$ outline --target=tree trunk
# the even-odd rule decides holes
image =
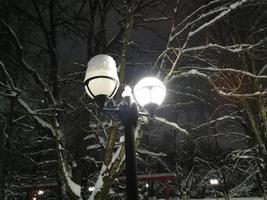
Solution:
[[[185,192],[182,196],[182,200],[190,200],[190,198],[188,194],[186,193]]]
[[[112,156],[112,157],[108,159],[107,157],[106,157],[101,169],[97,180],[95,184],[95,188],[91,195],[90,194],[89,200],[100,200],[107,199],[109,192],[110,189],[114,180],[121,171],[125,158],[124,147],[125,146],[121,144],[113,154],[109,154],[107,151],[107,155]],[[135,130],[136,148],[137,148],[140,142],[140,138],[142,138],[143,133],[145,126],[145,124],[138,124]],[[116,124],[116,125],[110,128],[109,133],[110,135],[114,135],[114,137],[117,133],[118,128],[118,124]],[[109,145],[114,145],[114,141],[111,136],[108,142],[107,141],[107,145],[106,149],[110,149]]]
[[[232,198],[230,198],[228,193],[224,193],[224,199],[226,200],[230,200]]]
[[[94,191],[90,197],[90,199],[99,199],[99,200],[103,199],[107,199],[108,194],[112,184],[116,175],[116,171],[117,167],[116,162],[112,162],[113,152],[117,136],[118,126],[119,126],[116,122],[114,125],[109,128],[108,138],[107,141],[105,153],[104,162],[101,169],[100,174],[97,181],[95,185],[95,193],[94,195]],[[122,153],[123,148],[119,148],[117,151],[119,156],[115,160],[118,161],[118,165],[120,166],[123,159],[123,151]]]

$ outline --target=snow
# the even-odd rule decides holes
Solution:
[[[94,187],[95,188],[94,190],[91,194],[89,198],[89,200],[94,200],[96,194],[102,189],[103,185],[103,180],[104,176],[108,176],[108,172],[115,162],[120,161],[120,165],[124,162],[125,158],[125,154],[120,160],[119,157],[120,157],[122,152],[124,149],[122,144],[120,145],[119,145],[115,152],[116,153],[113,153],[111,161],[107,166],[103,163],[101,168],[100,173]],[[138,136],[138,134],[141,128],[141,126],[142,125],[138,124],[135,130],[135,138],[139,137]],[[117,169],[117,173],[120,168],[119,166]],[[143,118],[144,121],[147,118]]]
[[[171,122],[165,119],[165,118],[158,117],[154,117],[152,118],[160,122],[170,126],[176,129],[177,131],[186,135],[189,135],[189,133],[184,129],[180,127],[177,123],[173,122]]]
[[[91,157],[87,155],[87,156],[81,158],[87,161],[91,161],[95,163],[96,165],[99,164],[104,163],[102,161],[98,161],[93,157]]]
[[[219,44],[214,43],[210,43],[202,46],[200,46],[192,47],[188,48],[183,51],[185,54],[186,52],[199,51],[209,49],[215,48],[220,49],[224,49],[222,50],[229,51],[235,53],[240,52],[244,50],[248,50],[252,48],[253,47],[255,46],[252,44],[237,44],[229,46],[223,46]]]
[[[125,141],[125,137],[123,136],[122,135],[119,139],[120,144],[121,143]]]
[[[124,91],[123,91],[121,96],[124,98],[125,97],[132,97],[132,90],[130,86],[126,85],[124,88]]]
[[[69,188],[70,187],[73,193],[78,197],[80,197],[81,193],[81,186],[72,181],[70,177],[66,177],[65,175]]]
[[[241,2],[237,2],[233,4],[230,5],[230,8],[233,9],[234,9],[239,6],[243,3],[247,1],[245,0],[241,0]]]
[[[95,145],[90,145],[85,148],[88,150],[97,149],[101,148],[101,145],[99,144],[93,144]]]
[[[181,76],[185,76],[196,75],[202,76],[206,78],[208,76],[205,74],[200,72],[196,69],[192,69],[192,70],[187,71],[189,72],[183,72],[179,75]]]
[[[153,152],[143,149],[138,149],[137,152],[143,154],[149,154],[150,156],[157,157],[164,157],[168,155],[164,153],[157,153]]]
[[[83,140],[94,139],[96,138],[95,134],[91,134],[83,138]]]
[[[212,10],[204,14],[201,14],[197,19],[193,20],[193,17],[196,16],[199,11],[203,10],[208,7],[215,3],[221,1],[219,0],[215,1],[213,1],[203,6],[202,6],[193,12],[189,15],[183,20],[179,23],[177,27],[181,27],[186,21],[187,23],[179,32],[175,33],[175,35],[171,37],[170,36],[170,41],[171,41],[176,37],[178,36],[185,30],[190,26],[194,25],[193,24],[198,22],[206,17],[214,14],[215,13],[225,10],[226,8],[222,6],[214,10]]]
[[[160,17],[156,18],[151,18],[141,19],[145,22],[156,22],[161,21],[170,20],[170,17]]]
[[[98,126],[98,124],[90,122],[90,123],[89,127],[92,128],[97,128]]]
[[[208,122],[201,124],[200,125],[196,127],[191,129],[191,130],[195,130],[209,125],[220,122],[226,120],[234,120],[238,117],[230,115],[226,115],[221,117],[220,117],[216,119],[208,121]]]
[[[104,174],[106,170],[106,166],[107,165],[103,164],[101,169],[100,172],[100,173],[94,187],[94,189],[89,198],[89,200],[94,200],[94,198],[97,193],[98,192],[102,189],[103,185],[103,174]]]
[[[65,177],[66,180],[68,185],[71,190],[77,197],[81,197],[81,186],[77,184],[71,180],[71,174],[68,172],[65,161],[63,159],[61,154],[60,153],[62,167]],[[60,145],[59,147],[61,147]]]
[[[35,111],[32,110],[27,103],[22,100],[21,98],[17,98],[17,100],[20,104],[27,112],[33,116],[33,117],[38,123],[40,125],[44,128],[45,128],[49,129],[56,138],[58,138],[57,135],[56,131],[55,130],[52,125],[47,122],[36,115]]]
[[[246,71],[237,69],[229,68],[218,68],[208,67],[206,68],[201,68],[201,70],[214,71],[220,71],[225,72],[223,71],[228,72],[239,73],[243,74],[247,76],[249,76],[253,78],[262,79],[267,79],[267,76],[265,75],[261,75],[259,72],[259,75],[256,75]]]
[[[104,148],[106,145],[106,143],[103,137],[99,136],[99,142]]]
[[[253,93],[243,93],[245,94],[235,93],[229,92],[227,93],[220,90],[216,90],[218,91],[218,94],[225,96],[240,97],[247,97],[262,96],[266,96],[267,94],[267,90],[262,91],[264,92],[258,92],[260,91]]]
[[[203,24],[199,27],[193,31],[189,32],[188,36],[190,37],[194,35],[202,30],[216,22],[223,17],[247,1],[249,0],[241,0],[243,1],[238,1],[230,5],[228,9],[222,12],[211,20]]]
[[[114,154],[113,154],[111,162],[109,165],[110,166],[116,161],[120,154],[122,150],[122,145],[120,145]]]

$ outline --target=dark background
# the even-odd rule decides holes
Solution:
[[[120,102],[120,94],[125,84],[135,85],[138,80],[148,74],[156,75],[163,80],[168,90],[164,105],[157,110],[156,115],[176,123],[189,132],[189,136],[183,135],[173,127],[167,126],[152,119],[147,123],[138,148],[138,174],[175,173],[178,179],[172,185],[173,195],[185,198],[189,197],[198,198],[221,196],[226,198],[238,196],[264,196],[266,192],[266,130],[267,126],[266,99],[266,1],[255,0],[247,1],[228,0],[216,1],[203,0],[197,1],[158,1],[80,0],[71,1],[55,0],[46,1],[32,0],[15,1],[11,0],[0,0],[0,60],[1,64],[0,75],[0,199],[32,199],[38,189],[43,188],[47,196],[39,197],[45,199],[76,199],[75,195],[68,187],[61,164],[63,159],[72,175],[72,180],[82,186],[82,198],[87,199],[89,195],[88,187],[94,185],[103,162],[106,158],[111,118],[114,123],[118,121],[117,117],[100,113],[86,95],[83,86],[83,80],[87,61],[95,55],[102,53],[110,54],[116,61],[121,81],[121,87],[113,101],[108,102],[108,107]],[[179,52],[183,52],[170,76],[168,75]],[[216,178],[220,180],[218,187],[209,184],[210,178]],[[124,166],[120,166],[116,176],[124,176]],[[117,143],[123,132],[120,128],[115,139]],[[189,35],[196,30],[200,30],[193,37]],[[117,187],[125,183],[115,183],[112,187]],[[113,153],[118,148],[114,142]],[[171,41],[175,33],[181,33]],[[94,144],[94,150],[87,147]],[[46,126],[45,122],[52,126]]]

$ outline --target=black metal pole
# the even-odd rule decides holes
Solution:
[[[137,183],[137,178],[136,159],[135,138],[135,129],[138,117],[138,110],[136,104],[132,102],[132,98],[128,96],[124,98],[124,102],[125,103],[120,106],[120,113],[122,124],[124,125],[125,131],[125,152],[126,160],[125,158],[126,164],[126,184],[127,200],[137,200],[138,198]]]
[[[135,127],[131,126],[127,126],[129,127],[125,127],[125,144],[126,164],[126,173],[127,189],[127,200],[137,200],[137,180],[136,163],[135,148],[135,144],[134,131]]]

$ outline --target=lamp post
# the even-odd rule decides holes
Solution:
[[[137,183],[136,156],[135,143],[135,129],[139,114],[137,105],[134,100],[135,98],[138,104],[148,112],[153,114],[154,110],[163,102],[166,93],[166,89],[161,81],[153,77],[147,77],[136,83],[138,84],[134,87],[134,97],[132,94],[132,89],[128,86],[126,86],[124,92],[122,93],[123,101],[119,107],[119,115],[125,131],[125,150],[126,172],[126,184],[127,200],[138,200]],[[88,63],[84,82],[86,91],[90,98],[92,98],[96,102],[100,109],[103,109],[106,98],[112,98],[115,94],[119,86],[119,80],[118,78],[116,64],[112,57],[103,53],[92,58]]]

